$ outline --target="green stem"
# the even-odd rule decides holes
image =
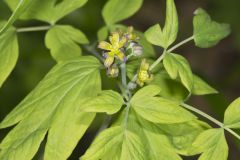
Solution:
[[[176,49],[185,44],[193,40],[194,38],[194,36],[192,36],[188,38],[175,45],[171,48],[167,50],[167,52],[171,52]]]
[[[128,119],[129,115],[130,107],[130,103],[128,103],[126,109],[126,111],[124,121],[124,128],[127,128]]]
[[[93,47],[90,45],[84,45],[83,47],[89,52],[91,53],[95,56],[100,60],[103,62],[104,62],[104,60],[102,56],[100,56],[100,54],[96,51],[95,47]]]
[[[28,32],[43,31],[48,30],[53,26],[37,26],[35,27],[30,27],[22,28],[18,28],[17,31],[19,33],[24,32]]]
[[[126,63],[125,62],[120,65],[121,71],[122,84],[126,90],[127,88],[127,84],[126,71]]]
[[[211,121],[220,127],[224,129],[240,140],[240,135],[239,135],[231,129],[226,126],[224,126],[224,124],[216,119],[207,114],[196,108],[187,104],[183,103],[180,105],[187,109],[200,115]]]
[[[164,58],[167,52],[166,49],[165,49],[162,55],[150,66],[149,70],[152,71]]]

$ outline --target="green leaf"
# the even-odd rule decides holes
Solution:
[[[193,75],[189,64],[187,60],[182,56],[177,54],[169,53],[167,53],[163,61],[164,66],[166,70],[172,79],[176,79],[179,77],[184,86],[188,89],[189,92],[192,92],[193,86]]]
[[[143,0],[130,0],[132,1],[126,0],[109,0],[105,5],[103,9],[102,14],[106,24],[109,26],[110,26],[118,22],[128,18],[137,12],[140,8],[142,6]]]
[[[196,46],[200,47],[201,48],[208,48],[214,46],[221,40],[229,35],[231,31],[230,26],[227,24],[222,24],[211,20],[211,18],[206,11],[201,8],[200,8],[195,11],[194,21],[193,19],[194,29],[194,39]]]
[[[200,160],[227,160],[228,156],[228,147],[224,134],[224,129],[210,129],[199,135],[199,136],[196,140],[193,145],[202,149],[203,152],[199,159]]]
[[[149,42],[155,45],[160,46],[164,48],[167,48],[176,40],[178,31],[178,16],[174,0],[167,0],[166,12],[166,16],[165,25],[163,29],[160,28],[162,27],[158,24],[155,25],[151,27],[145,32],[145,36]]]
[[[105,26],[103,26],[103,27],[99,29],[97,33],[98,41],[102,41],[107,39],[108,35],[108,28]]]
[[[177,155],[169,143],[167,137],[158,130],[155,125],[142,119],[135,114],[131,109],[128,116],[128,121],[125,121],[126,110],[124,110],[119,118],[118,118],[116,123],[112,126],[99,134],[90,147],[86,152],[80,159],[83,160],[97,160],[101,159],[103,160],[107,159],[116,160],[123,160],[130,159],[143,160],[147,159],[156,160],[162,159],[171,160],[181,160],[180,156]]]
[[[2,34],[11,27],[14,22],[22,15],[32,2],[34,0],[22,0],[14,2],[16,3],[15,7],[16,6],[12,14],[8,20],[8,22],[2,27],[1,27],[0,31],[0,35]]]
[[[56,2],[59,0],[30,0],[33,2],[28,6],[28,8],[21,17],[23,19],[35,19],[47,22],[53,24],[68,14],[77,9],[81,7],[85,4],[86,4],[87,0],[63,0],[59,3]],[[17,6],[19,0],[5,0],[6,2],[13,11]]]
[[[157,123],[164,123],[168,124],[179,123],[190,121],[196,118],[196,117],[186,110],[179,106],[177,102],[174,102],[168,99],[167,99],[160,97],[154,97],[160,92],[160,88],[157,86],[153,85],[149,85],[139,90],[133,97],[130,102],[134,110],[145,119],[152,122]]]
[[[54,159],[63,160],[67,159],[79,141],[94,118],[95,113],[81,113],[76,109],[84,104],[86,98],[95,97],[101,90],[101,83],[99,70],[100,64],[96,58],[92,57],[82,57],[72,61],[64,62],[57,64],[28,96],[6,117],[0,125],[0,128],[5,128],[18,123],[5,138],[0,145],[0,159],[23,160],[31,160],[37,151],[48,130],[48,135],[44,158],[46,160],[52,160]]]
[[[81,53],[81,49],[78,44],[85,44],[89,43],[89,42],[85,35],[79,30],[71,26],[65,25],[57,25],[53,27],[52,27],[47,33],[45,41],[47,48],[49,48],[51,50],[51,54],[54,59],[58,62],[63,61],[72,60],[77,58],[80,57]]]
[[[187,156],[191,156],[202,153],[201,152],[201,150],[197,147],[193,146],[193,143],[199,135],[201,133],[206,130],[211,128],[209,125],[204,122],[197,120],[193,120],[195,121],[185,122],[187,123],[169,124],[158,124],[158,128],[160,128],[166,135],[170,141],[171,144],[174,149],[175,147],[176,152],[182,155]]]
[[[218,93],[218,91],[209,85],[199,77],[195,75],[193,75],[193,79],[194,83],[193,84],[193,88],[192,93],[195,95],[203,95],[210,94],[214,94]]]
[[[153,79],[150,83],[150,85],[159,85],[157,86],[161,87],[161,91],[159,95],[160,95],[165,98],[171,99],[172,100],[181,102],[182,101],[187,97],[189,93],[188,93],[187,89],[183,86],[181,82],[171,79],[171,78],[167,72],[166,71],[162,71],[156,74],[155,74]]]
[[[240,128],[240,98],[238,98],[233,102],[231,103],[225,112],[224,120],[224,124],[230,128]]]
[[[16,64],[18,57],[18,45],[16,32],[14,28],[10,28],[9,30],[0,35],[0,88],[4,82],[12,71]],[[0,24],[0,28],[2,25],[3,24]]]
[[[83,106],[81,106],[80,110],[84,112],[105,112],[108,114],[113,114],[119,111],[121,108],[124,102],[122,96],[118,93],[114,91],[108,90],[106,91],[102,91],[97,97],[86,100],[86,101]]]

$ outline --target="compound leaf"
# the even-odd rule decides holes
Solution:
[[[143,1],[144,0],[130,0],[132,1],[126,0],[109,0],[105,5],[103,9],[102,14],[106,24],[109,26],[110,26],[131,16],[139,10],[142,5]]]
[[[229,127],[232,128],[240,128],[240,98],[238,98],[233,102],[231,103],[225,112],[224,120],[224,124]]]
[[[193,75],[189,64],[187,60],[182,56],[177,54],[169,53],[167,53],[163,61],[164,66],[166,70],[172,79],[176,79],[179,77],[184,86],[188,89],[189,92],[192,92],[193,86]]]
[[[9,30],[0,35],[0,88],[4,82],[12,71],[16,64],[18,57],[18,45],[16,32],[14,28],[10,28]],[[0,28],[2,25],[3,24],[0,24]]]
[[[49,130],[44,159],[49,160],[55,159],[62,160],[67,159],[92,121],[96,113],[79,113],[78,109],[88,97],[95,96],[101,91],[101,83],[99,70],[100,64],[96,58],[92,57],[81,57],[81,58],[70,61],[57,64],[31,93],[6,117],[0,125],[0,128],[5,128],[18,123],[5,138],[0,145],[0,159],[23,160],[28,160],[32,159],[45,135]]]
[[[158,24],[155,25],[149,28],[145,33],[145,35],[148,41],[153,44],[159,46],[164,47],[162,48],[167,48],[176,40],[178,31],[178,16],[174,0],[167,0],[166,12],[166,16],[165,25],[163,29],[160,28],[162,27]]]
[[[196,140],[193,144],[195,146],[200,148],[203,152],[201,156],[200,155],[199,160],[227,160],[228,156],[228,145],[225,138],[224,133],[224,129],[209,129],[200,134]]]
[[[81,54],[81,49],[78,44],[85,44],[89,43],[89,42],[85,35],[79,30],[71,26],[65,25],[57,25],[53,27],[47,32],[47,33],[45,41],[47,47],[51,50],[51,54],[52,56],[57,62],[71,60],[78,58]]]
[[[221,40],[226,37],[230,34],[230,26],[227,24],[221,24],[211,20],[211,18],[206,11],[201,8],[200,8],[195,11],[194,21],[193,19],[194,27],[194,39],[196,46],[197,46],[201,48],[208,48],[214,46]]]
[[[171,146],[166,136],[159,131],[157,127],[153,124],[137,116],[131,108],[128,115],[128,119],[126,122],[126,110],[122,111],[120,116],[115,123],[115,124],[101,133],[94,141],[93,143],[83,156],[79,159],[84,160],[94,160],[105,159],[118,160],[133,159],[144,160],[146,159],[157,160],[161,159],[166,160],[181,160],[180,156],[177,155],[174,150]]]

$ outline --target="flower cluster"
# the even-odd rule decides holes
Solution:
[[[105,41],[101,41],[97,47],[105,51],[103,53],[104,60],[104,64],[107,69],[107,72],[110,77],[117,77],[119,72],[118,65],[120,63],[126,63],[127,60],[132,56],[138,56],[142,55],[143,51],[143,49],[141,45],[139,45],[137,41],[140,38],[134,32],[134,31],[133,27],[128,27],[127,31],[123,32],[120,30],[114,32],[109,36],[109,40],[110,42]]]
[[[143,86],[145,84],[143,83],[149,82],[153,79],[153,75],[151,74],[149,70],[150,66],[149,63],[146,62],[146,59],[143,59],[141,63],[141,65],[137,75],[137,81],[136,81],[139,86]]]
[[[105,41],[101,41],[97,47],[105,51],[103,53],[104,61],[104,65],[107,69],[107,73],[109,77],[118,77],[119,73],[119,65],[123,63],[126,63],[129,58],[133,56],[141,56],[143,52],[143,48],[137,41],[140,39],[134,31],[133,27],[128,27],[128,28],[126,32],[122,32],[122,30],[118,30],[112,33],[109,37],[109,42]],[[153,76],[152,75],[149,70],[150,65],[146,62],[146,59],[143,59],[141,63],[140,69],[138,70],[136,83],[140,86],[142,86],[147,82],[151,81]]]

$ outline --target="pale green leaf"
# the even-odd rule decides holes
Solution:
[[[200,134],[196,140],[193,145],[200,148],[201,149],[203,153],[202,154],[199,158],[199,160],[227,160],[228,158],[228,145],[226,141],[224,133],[224,129],[210,129]]]
[[[167,137],[158,130],[155,125],[140,118],[130,109],[127,122],[125,118],[127,112],[124,110],[119,117],[114,125],[104,131],[95,139],[93,143],[83,156],[79,159],[84,160],[99,160],[99,159],[103,160],[107,159],[116,160],[124,160],[129,159],[144,160],[148,159],[155,160],[163,159],[164,160],[181,160],[180,156],[177,155],[174,150],[171,146]]]
[[[10,28],[9,30],[0,35],[0,88],[4,82],[12,71],[16,64],[18,57],[18,45],[16,32],[14,28]],[[0,27],[2,26],[0,23]]]
[[[179,101],[179,102],[185,99],[188,95],[189,94],[187,90],[182,84],[181,82],[171,79],[171,78],[167,72],[163,71],[159,72],[160,73],[155,74],[153,79],[150,83],[150,85],[159,85],[157,86],[161,87],[161,91],[159,95],[163,96],[162,97],[170,99],[175,101]]]
[[[107,39],[108,35],[108,29],[105,25],[104,27],[100,28],[97,33],[98,41],[102,41]]]
[[[118,93],[114,91],[108,90],[104,91],[102,91],[97,97],[91,98],[85,101],[84,105],[80,107],[80,111],[87,112],[105,112],[108,114],[113,114],[119,111],[121,108],[124,102],[122,96]]]
[[[59,1],[55,0],[29,0],[27,1],[32,1],[28,8],[21,17],[23,19],[35,19],[51,23],[52,24],[53,24],[68,14],[77,9],[81,7],[85,4],[86,4],[87,0],[62,0],[61,2],[57,3]],[[16,8],[19,1],[17,0],[5,0],[6,2],[13,11]]]
[[[139,90],[133,97],[130,102],[133,108],[136,112],[137,113],[147,120],[156,123],[167,123],[165,124],[180,123],[190,121],[196,118],[196,117],[186,110],[181,107],[180,107],[178,103],[161,97],[153,97],[158,94],[160,90],[158,86],[150,85]]]
[[[31,4],[33,0],[20,0],[16,1],[16,6],[12,14],[5,25],[2,27],[1,25],[0,34],[0,35],[4,33],[2,32],[4,32],[11,27],[11,26],[25,11],[30,5]]]
[[[106,24],[109,26],[110,26],[118,22],[128,18],[137,12],[140,8],[142,6],[143,0],[130,0],[132,1],[126,0],[108,0],[108,1],[105,5],[103,9],[102,14]]]
[[[193,88],[193,75],[190,66],[188,62],[185,58],[180,55],[171,53],[167,53],[163,61],[164,66],[166,70],[172,79],[176,79],[179,77],[184,86],[188,89],[189,92],[191,92]]]
[[[13,160],[28,160],[32,159],[45,135],[49,130],[45,153],[45,160],[54,160],[52,159],[64,160],[68,158],[82,136],[94,118],[95,113],[79,113],[78,108],[85,102],[86,98],[95,97],[101,90],[101,85],[99,69],[100,65],[99,61],[93,57],[81,57],[81,58],[70,61],[57,64],[28,96],[6,117],[0,125],[0,128],[4,128],[17,124],[4,139],[0,145],[0,159]]]
[[[49,48],[51,50],[51,54],[54,59],[58,62],[63,61],[72,60],[80,57],[81,53],[81,49],[78,44],[85,44],[89,43],[89,42],[85,35],[79,30],[71,26],[65,25],[57,25],[53,27],[47,32],[47,33],[45,41],[47,48]]]
[[[173,148],[175,148],[176,152],[182,155],[187,156],[192,156],[201,153],[201,150],[197,147],[193,146],[193,142],[195,141],[199,134],[206,130],[211,128],[209,125],[203,122],[198,120],[193,120],[195,121],[190,121],[185,123],[171,124],[158,124],[158,128],[160,128],[166,135],[168,137]]]
[[[218,91],[209,85],[199,77],[195,75],[193,75],[193,88],[192,93],[195,95],[203,95],[210,94],[214,94],[218,93]]]
[[[165,25],[163,29],[160,28],[162,27],[158,24],[155,25],[151,27],[145,32],[145,36],[149,42],[155,45],[160,46],[164,48],[167,48],[176,40],[178,31],[178,16],[174,0],[167,0],[166,11],[166,16]]]
[[[238,98],[233,102],[231,103],[225,112],[224,120],[224,124],[229,127],[232,128],[240,128],[240,98]]]
[[[195,11],[195,15],[193,23],[194,23],[194,39],[196,46],[203,48],[208,48],[214,46],[221,40],[229,35],[231,30],[229,25],[227,24],[222,24],[211,20],[211,18],[206,11],[201,8],[200,8]]]

